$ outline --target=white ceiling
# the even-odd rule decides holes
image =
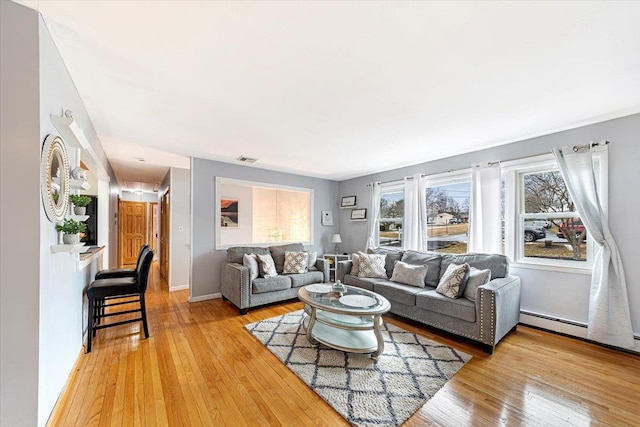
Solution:
[[[319,2],[55,1],[48,2],[20,1],[41,12],[80,93],[119,181],[160,182],[167,166],[189,167],[188,155],[234,163],[240,154],[260,159],[252,166],[339,180],[449,156],[616,117],[640,112],[640,2]]]

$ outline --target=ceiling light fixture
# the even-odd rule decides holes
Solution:
[[[242,155],[237,158],[238,162],[239,161],[247,163],[255,163],[258,159],[245,156]]]

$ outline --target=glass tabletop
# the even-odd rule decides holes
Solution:
[[[332,284],[316,284],[306,286],[301,288],[298,293],[299,298],[304,302],[322,309],[327,309],[337,311],[346,311],[354,313],[370,313],[383,312],[389,310],[390,304],[386,298],[373,292],[359,288],[350,286],[346,286],[346,291],[338,293],[330,291]]]

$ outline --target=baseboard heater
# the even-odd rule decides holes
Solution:
[[[521,310],[520,322],[518,323],[525,325],[576,338],[615,349],[636,353],[640,353],[640,335],[634,333],[635,349],[625,349],[604,344],[591,340],[587,338],[587,324],[557,317],[550,316],[532,312]]]

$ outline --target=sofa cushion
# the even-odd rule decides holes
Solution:
[[[428,269],[428,265],[414,265],[405,263],[401,261],[396,261],[392,276],[391,281],[395,282],[423,288],[425,287],[425,279]]]
[[[363,254],[359,256],[360,260],[359,270],[358,273],[358,277],[381,278],[387,278],[386,273],[385,266],[385,262],[386,254]]]
[[[426,286],[436,287],[439,283],[441,267],[442,254],[435,252],[421,252],[408,250],[404,252],[401,261],[407,263],[417,265],[428,265],[428,270],[425,279]]]
[[[492,271],[491,279],[507,277],[509,268],[509,262],[506,256],[498,254],[489,254],[469,253],[467,254],[443,254],[442,259],[441,272],[445,271],[449,264],[463,264],[467,263],[471,266],[481,270],[488,269]]]
[[[308,252],[297,252],[285,251],[285,260],[283,270],[283,274],[301,274],[306,272],[308,268]]]
[[[395,265],[395,262],[401,260],[403,255],[403,251],[398,250],[379,247],[374,248],[369,248],[366,252],[373,254],[386,254],[385,263],[385,269],[387,277],[391,279]]]
[[[316,264],[317,258],[317,252],[308,252],[307,269],[309,271],[313,271],[318,270],[315,264]]]
[[[250,280],[252,281],[257,278],[258,278],[259,274],[259,265],[256,254],[244,254],[242,263],[244,267],[248,267],[250,272]]]
[[[257,255],[260,268],[260,277],[267,278],[279,275],[278,274],[274,265],[274,261],[270,254],[262,255],[259,254]]]
[[[260,254],[264,255],[269,253],[269,249],[261,247],[232,247],[227,250],[227,261],[229,262],[241,264],[243,263],[243,254]]]
[[[437,292],[451,298],[458,298],[463,294],[466,281],[470,268],[468,264],[456,265],[458,264],[449,264],[436,289]]]
[[[277,273],[282,273],[284,267],[285,257],[285,251],[298,252],[304,252],[304,246],[300,243],[295,243],[293,244],[288,244],[277,246],[271,246],[268,248],[274,261]]]
[[[351,257],[352,265],[350,272],[350,274],[355,275],[353,276],[358,276],[359,270],[360,261],[360,257],[363,253],[361,252],[357,252],[359,253],[353,253]]]
[[[374,287],[374,283],[384,279],[374,278],[360,278],[356,276],[351,274],[344,275],[344,284],[354,286],[368,290],[373,291]]]
[[[424,291],[424,288],[417,287],[388,281],[380,280],[374,283],[374,291],[390,300],[409,306],[415,306],[416,302],[416,295]]]
[[[259,278],[255,279],[252,283],[252,293],[256,294],[289,289],[291,288],[291,282],[290,277],[286,276],[279,276],[281,275],[267,278]]]
[[[439,293],[432,288],[430,290],[421,292],[416,295],[416,306],[420,308],[463,320],[470,322],[476,322],[476,307],[475,303],[464,298],[454,299],[449,298]]]
[[[290,278],[292,287],[298,287],[307,285],[315,283],[322,283],[324,278],[323,273],[319,271],[306,272],[308,273],[285,275]]]
[[[491,270],[488,269],[484,270],[480,270],[474,267],[471,267],[469,273],[466,286],[465,286],[463,294],[464,297],[472,301],[476,301],[477,288],[489,282],[491,277]]]

